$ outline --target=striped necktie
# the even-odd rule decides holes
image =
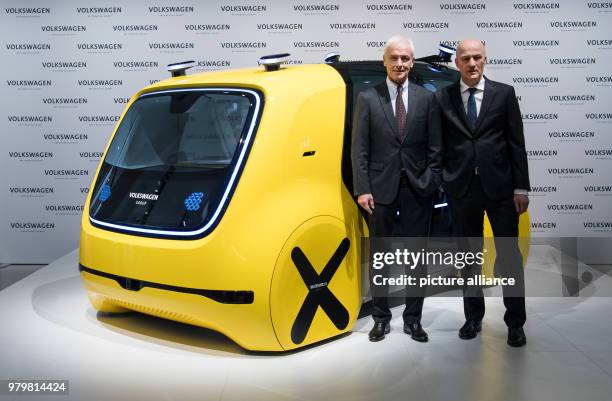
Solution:
[[[402,97],[402,91],[403,87],[399,84],[397,87],[397,94],[395,102],[395,108],[396,112],[395,116],[399,133],[403,135],[405,127],[406,119],[406,109]]]

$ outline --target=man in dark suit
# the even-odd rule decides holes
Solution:
[[[460,237],[482,237],[484,212],[486,212],[494,233],[497,255],[495,266],[496,274],[502,272],[515,278],[517,282],[512,292],[504,287],[505,321],[508,327],[508,345],[521,346],[527,342],[522,327],[526,319],[524,295],[522,258],[518,246],[518,216],[527,210],[529,201],[527,194],[530,187],[521,113],[513,87],[487,79],[483,74],[486,58],[486,50],[481,41],[471,39],[460,42],[457,49],[455,61],[461,76],[460,81],[439,91],[435,96],[442,113],[442,120],[444,155],[443,186],[448,195],[453,221],[453,235]],[[458,335],[463,339],[473,339],[481,329],[481,322],[485,311],[482,289],[464,289],[464,309],[466,320]],[[463,269],[462,274],[466,277],[480,274],[480,266],[473,265]]]
[[[354,190],[358,203],[370,216],[370,237],[391,237],[396,216],[399,210],[402,237],[428,237],[433,194],[441,182],[441,136],[438,111],[432,93],[408,81],[408,75],[413,64],[414,48],[411,40],[395,35],[388,41],[384,51],[383,59],[387,74],[387,81],[359,93],[354,116],[352,135],[352,159]],[[373,290],[373,316],[375,324],[369,335],[370,342],[382,340],[389,331],[391,316],[387,296],[388,288]],[[406,309],[403,313],[404,331],[417,341],[428,342],[428,337],[421,325],[423,296],[406,296]]]

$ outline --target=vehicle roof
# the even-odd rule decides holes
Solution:
[[[182,88],[208,86],[225,86],[258,88],[264,90],[276,87],[282,87],[287,85],[291,87],[298,85],[304,86],[305,82],[312,83],[315,76],[318,88],[332,83],[336,85],[342,83],[342,79],[336,70],[325,64],[303,64],[301,65],[283,65],[278,71],[265,71],[264,66],[249,68],[245,68],[207,72],[202,72],[179,77],[169,78],[143,88],[138,94],[174,88]]]

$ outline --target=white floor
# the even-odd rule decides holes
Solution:
[[[471,342],[458,339],[456,330],[463,322],[461,300],[454,298],[430,298],[425,301],[423,323],[430,336],[428,344],[416,343],[402,332],[401,308],[395,308],[391,334],[381,343],[370,343],[366,337],[372,323],[369,318],[360,319],[350,334],[298,352],[278,354],[255,354],[246,352],[221,335],[208,330],[137,314],[118,317],[98,317],[88,302],[77,272],[77,253],[71,253],[0,292],[0,379],[69,379],[70,396],[0,396],[0,400],[182,400],[439,400],[460,401],[497,400],[572,401],[609,400],[612,392],[612,299],[607,297],[573,298],[528,298],[527,346],[516,350],[507,346],[501,298],[488,298],[483,334]],[[612,277],[607,274],[596,280],[599,287],[612,289]],[[537,249],[531,252],[537,261]]]

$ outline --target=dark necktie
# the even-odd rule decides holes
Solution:
[[[477,88],[472,87],[468,89],[469,91],[469,95],[467,109],[467,120],[470,130],[474,132],[475,128],[477,119],[477,111],[475,95]]]
[[[397,89],[397,95],[395,103],[395,109],[396,113],[395,115],[398,128],[400,135],[403,135],[405,126],[406,118],[406,109],[402,97],[402,86],[398,84]]]

